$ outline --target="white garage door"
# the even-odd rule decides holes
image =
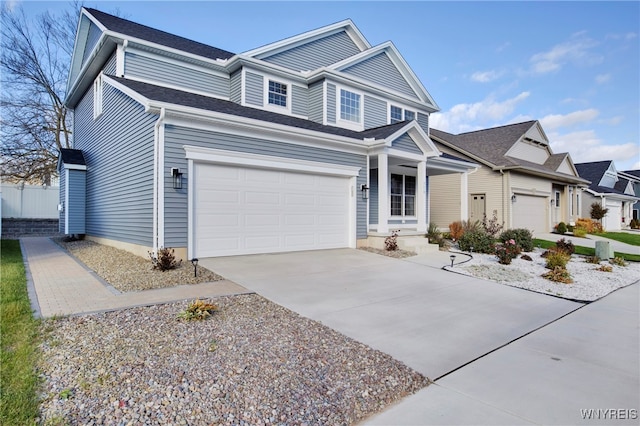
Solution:
[[[517,194],[516,201],[512,203],[513,209],[513,227],[529,229],[535,233],[542,233],[549,232],[548,221],[548,214],[546,208],[548,198]]]
[[[603,219],[603,226],[606,231],[613,231],[621,229],[622,207],[622,201],[613,201],[607,199],[605,204],[608,211],[606,215]]]
[[[349,178],[237,166],[196,163],[194,167],[194,254],[198,257],[207,257],[349,247],[349,227]]]

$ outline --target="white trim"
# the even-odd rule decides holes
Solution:
[[[102,115],[103,111],[103,97],[104,89],[103,78],[103,74],[101,71],[94,80],[93,85],[93,116],[94,120],[98,119]]]
[[[87,170],[87,166],[85,165],[71,164],[67,164],[63,162],[63,167],[64,169],[73,170]]]
[[[467,220],[469,216],[469,200],[468,177],[469,174],[466,172],[461,173],[460,186],[461,193],[460,196],[461,199],[460,220]]]
[[[385,153],[379,153],[377,158],[378,172],[378,219],[377,232],[386,233],[389,231],[389,225],[388,223],[390,214],[389,195],[389,175],[390,173],[388,165],[388,155]]]
[[[200,65],[179,60],[166,56],[133,47],[129,47],[126,52],[136,55],[178,66],[182,68],[192,69],[198,71],[215,76],[229,79],[229,74]]]
[[[348,239],[349,248],[356,248],[357,240],[357,204],[358,196],[360,195],[357,186],[357,176],[352,176],[349,180],[349,186],[350,198],[351,200],[349,204],[349,226],[348,230],[349,234],[349,241]]]
[[[272,76],[268,74],[263,74],[263,105],[265,110],[271,111],[283,114],[292,115],[292,101],[293,83],[285,79]],[[271,104],[269,102],[269,82],[271,81],[286,86],[287,95],[286,93],[286,106],[282,106]]]
[[[65,218],[65,235],[69,235],[69,185],[69,169],[65,169],[65,185],[64,204],[63,206]]]
[[[159,248],[165,247],[165,170],[165,129],[164,116],[161,116],[159,120],[164,121],[159,125],[158,132],[158,145],[159,149],[158,158],[159,163],[158,166],[159,173],[158,186],[159,199],[158,200],[158,240]],[[171,173],[170,168],[168,173]]]
[[[198,147],[196,146],[184,145],[183,147],[186,152],[186,158],[190,160],[227,165],[235,165],[258,168],[283,170],[284,171],[293,171],[303,173],[350,177],[355,177],[359,175],[361,167],[348,166],[319,162],[278,157],[258,154],[254,154]]]
[[[426,186],[427,175],[426,174],[426,160],[419,162],[417,167],[416,188],[416,204],[417,226],[417,231],[422,232],[426,232],[427,228],[427,221]]]
[[[194,164],[193,160],[189,158],[188,163],[187,198],[188,215],[187,222],[187,256],[190,260],[194,258],[195,227],[194,220],[195,210],[194,205],[195,201],[194,197],[195,191]]]
[[[124,77],[125,73],[125,64],[126,52],[128,45],[128,40],[124,40],[122,44],[118,43],[116,53],[116,76],[120,77]]]
[[[391,122],[391,107],[400,108],[402,113],[402,119],[398,121],[406,121],[406,112],[409,111],[414,114],[414,119],[411,121],[417,121],[418,115],[418,110],[408,107],[403,104],[399,102],[387,101],[387,124],[396,124]]]

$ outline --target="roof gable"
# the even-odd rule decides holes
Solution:
[[[596,192],[601,192],[600,189],[605,188],[613,188],[615,185],[615,181],[617,181],[617,177],[612,174],[612,165],[614,171],[615,169],[611,160],[606,160],[604,161],[581,163],[575,164],[575,165],[580,177],[591,181],[589,188]],[[609,178],[605,179],[606,175]]]
[[[320,40],[338,33],[343,32],[350,38],[353,44],[360,51],[370,48],[369,43],[360,32],[350,19],[339,22],[275,42],[263,46],[243,53],[242,55],[264,60],[292,49],[295,49],[313,42]]]
[[[439,110],[439,107],[392,42],[386,42],[330,66],[329,69],[345,73],[394,91],[402,95],[417,98],[435,111]],[[384,85],[379,83],[384,80]]]

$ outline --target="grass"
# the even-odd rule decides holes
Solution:
[[[596,234],[595,235],[614,240],[628,244],[636,246],[640,246],[640,233],[636,234],[627,233],[623,232],[604,232],[606,233]]]
[[[0,424],[7,426],[12,425],[34,425],[39,414],[39,403],[37,395],[38,381],[36,366],[38,356],[38,321],[33,317],[27,290],[25,271],[19,242],[14,240],[2,240],[0,256],[1,269],[0,292],[0,333],[2,340],[0,347]]]
[[[586,256],[595,256],[595,249],[593,248],[575,245],[575,254]],[[544,249],[548,249],[555,246],[555,242],[545,240],[537,239],[533,239],[534,245],[535,247],[539,247]],[[640,255],[631,254],[616,252],[613,254],[618,257],[621,257],[627,261],[640,262]]]

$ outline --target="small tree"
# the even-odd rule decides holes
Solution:
[[[608,208],[605,208],[599,203],[596,202],[592,204],[591,203],[590,216],[592,219],[597,220],[601,223],[602,223],[602,219],[606,216],[608,212]]]

